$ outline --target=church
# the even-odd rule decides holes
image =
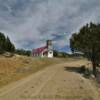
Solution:
[[[42,57],[43,58],[44,57],[53,58],[53,51],[52,40],[47,40],[46,45],[42,47],[38,48],[32,50],[32,55],[35,57]]]

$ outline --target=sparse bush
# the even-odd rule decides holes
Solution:
[[[15,52],[16,54],[29,56],[31,55],[31,51],[22,49],[17,49]]]
[[[83,64],[80,68],[80,73],[85,73],[86,69],[86,68]]]
[[[92,73],[91,70],[90,71],[87,67],[84,73],[84,77],[89,78],[90,77]]]
[[[88,67],[87,69],[85,65],[82,65],[80,68],[79,73],[83,74],[84,77],[89,78],[91,76],[92,72]]]
[[[65,52],[61,52],[56,50],[54,50],[54,57],[62,58],[66,58],[71,56]]]

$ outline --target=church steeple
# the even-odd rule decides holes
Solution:
[[[51,58],[53,57],[53,51],[52,40],[47,40],[47,47],[48,53],[48,57]]]
[[[52,50],[53,49],[52,44],[52,40],[47,40],[47,46],[48,50]]]

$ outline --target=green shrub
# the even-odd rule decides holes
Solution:
[[[80,68],[80,73],[85,73],[86,69],[86,68],[83,64]]]
[[[84,74],[84,77],[89,78],[90,77],[92,73],[91,70],[90,71],[87,67]]]
[[[92,72],[89,68],[86,68],[83,64],[80,68],[79,72],[83,74],[84,77],[89,78],[91,76]]]

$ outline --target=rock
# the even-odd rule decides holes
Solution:
[[[89,76],[93,79],[97,78],[92,74]]]

